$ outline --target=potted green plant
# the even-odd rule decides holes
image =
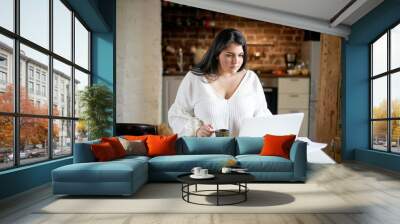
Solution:
[[[109,136],[109,132],[106,131],[111,127],[112,123],[111,116],[112,118],[112,112],[113,100],[112,93],[109,88],[104,85],[100,84],[96,84],[87,87],[79,93],[79,106],[81,107],[82,111],[81,117],[87,127],[88,135],[89,140],[91,140],[107,136]]]

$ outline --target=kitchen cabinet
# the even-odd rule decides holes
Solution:
[[[163,87],[162,94],[162,121],[166,123],[168,123],[168,111],[172,104],[174,103],[179,86],[184,76],[178,75],[180,76],[163,76],[163,82],[162,89]]]
[[[309,77],[298,77],[294,78],[288,77],[278,78],[278,114],[293,113],[301,112],[304,113],[304,117],[300,131],[299,136],[303,136],[308,137],[309,110],[309,99],[310,95],[309,92],[310,90],[309,85],[310,81]]]

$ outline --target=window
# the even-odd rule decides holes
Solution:
[[[370,77],[371,87],[370,93],[371,97],[371,144],[371,149],[393,153],[400,153],[400,89],[398,88],[400,85],[400,23],[398,25],[388,30],[370,45],[371,59],[371,73]]]
[[[11,31],[15,30],[14,29],[13,16],[14,18],[14,12],[13,8],[14,0],[1,0],[0,3],[0,26]]]
[[[39,81],[40,81],[40,70],[37,69],[36,72],[36,80]],[[40,53],[39,52],[39,54],[40,54]]]
[[[12,39],[0,33],[0,76],[1,76],[0,81],[0,115],[2,112],[11,113],[14,111],[14,85],[12,81],[12,77],[14,76],[13,67],[11,63],[14,56],[14,43]],[[3,12],[3,8],[1,8],[5,2],[1,1],[0,2],[0,22],[4,15],[1,15]],[[12,134],[11,129],[6,129],[4,135],[11,136]],[[6,118],[0,116],[0,124],[4,121],[1,119],[5,119],[8,121],[8,117]],[[4,142],[3,144],[10,146],[12,144]],[[0,140],[0,150],[1,152],[2,144]],[[1,159],[0,161],[0,170],[1,168]]]
[[[54,66],[53,75],[54,81],[53,85],[53,89],[55,93],[55,95],[53,95],[53,101],[54,105],[59,103],[58,98],[60,92],[60,99],[63,104],[64,102],[64,96],[67,95],[72,95],[72,90],[68,89],[65,89],[65,84],[68,83],[72,84],[72,70],[71,66],[65,64],[55,59],[53,61]],[[72,108],[67,108],[66,113],[62,113],[62,116],[68,116],[68,117],[72,116]],[[57,110],[53,110],[53,114],[58,114],[60,113],[59,109],[55,109]],[[72,101],[72,97],[71,99],[67,99]],[[73,102],[69,102],[70,105]]]
[[[79,20],[75,17],[75,41],[76,39],[75,46],[75,62],[82,67],[86,69],[89,69],[89,33]]]
[[[77,126],[79,119],[79,113],[74,113],[76,102],[79,98],[78,94],[82,87],[90,84],[91,73],[90,68],[90,32],[87,27],[77,16],[66,1],[58,0],[0,0],[0,63],[0,83],[6,83],[7,87],[0,86],[0,122],[2,130],[0,134],[0,170],[10,169],[29,164],[42,162],[56,158],[72,155],[74,143],[79,135],[79,140],[87,139],[86,125]],[[15,75],[20,85],[15,89],[14,79]],[[17,75],[13,69],[19,64]],[[16,63],[14,58],[20,58]],[[15,134],[14,127],[18,130]],[[14,21],[20,22],[14,25]],[[19,91],[17,95],[14,91]]]
[[[6,85],[7,81],[7,74],[5,72],[1,71],[0,72],[0,84],[5,85]]]
[[[3,54],[0,54],[0,87],[1,88],[0,91],[3,91],[4,93],[7,83],[7,56]]]
[[[20,32],[22,36],[43,47],[47,49],[49,48],[49,13],[44,13],[49,11],[49,0],[34,0],[36,1],[28,0],[20,0]]]
[[[72,25],[71,21],[72,17],[72,12],[59,0],[53,0],[53,13],[54,19],[53,17],[54,28],[53,32],[54,38],[54,52],[67,59],[71,61],[71,55],[72,41],[71,43],[72,35]]]
[[[6,68],[7,66],[7,57],[4,55],[0,55],[0,67]]]
[[[36,84],[36,95],[40,95],[40,84]]]
[[[42,96],[44,96],[45,98],[46,94],[46,86],[42,85]]]
[[[31,80],[35,79],[34,78],[34,74],[33,67],[31,66],[29,66],[29,71],[28,72],[30,81]]]
[[[34,92],[34,85],[32,81],[29,81],[28,84],[28,90],[29,94],[33,94]]]

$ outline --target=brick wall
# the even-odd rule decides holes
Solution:
[[[220,30],[227,28],[235,28],[241,31],[245,36],[248,43],[249,61],[247,67],[254,70],[266,71],[281,68],[285,68],[285,62],[284,55],[287,53],[294,53],[299,56],[304,35],[304,30],[240,17],[184,6],[163,1],[162,12],[162,46],[163,70],[172,73],[179,70],[177,63],[179,48],[182,48],[184,65],[183,70],[185,73],[193,65],[195,49],[207,49],[215,36]]]

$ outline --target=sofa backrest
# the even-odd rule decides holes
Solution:
[[[176,146],[177,148],[177,154],[187,154],[191,155],[200,154],[218,154],[235,155],[235,147],[236,149],[235,139],[232,137],[217,137],[219,138],[211,137],[201,137],[203,138],[195,137],[181,137],[177,142]]]
[[[91,145],[100,143],[100,140],[95,140],[91,141],[83,142],[79,143],[75,143],[73,157],[73,163],[77,163],[94,162],[96,161],[94,155],[91,150]]]
[[[236,155],[251,154],[258,154],[260,153],[263,146],[263,137],[236,137],[236,143],[237,141],[236,148]]]
[[[235,155],[252,154],[259,154],[263,145],[263,137],[217,137],[219,138],[211,137],[182,137],[177,140],[176,145],[177,153],[178,155],[185,154],[191,155],[202,154],[223,154],[235,156]],[[96,160],[91,150],[91,144],[96,144],[100,143],[100,140],[95,140],[79,143],[75,143],[74,153],[73,158],[74,163],[95,162]]]

